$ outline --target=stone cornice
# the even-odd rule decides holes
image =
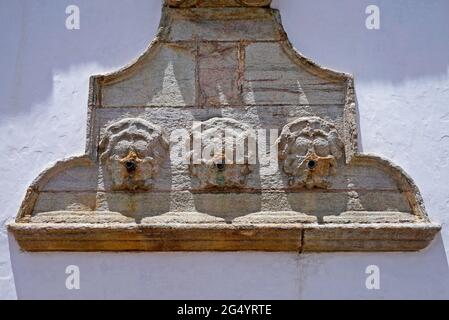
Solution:
[[[186,8],[200,7],[204,8],[223,7],[265,7],[270,6],[272,0],[165,0],[165,4],[171,7]]]

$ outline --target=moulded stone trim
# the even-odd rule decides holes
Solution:
[[[354,165],[367,164],[373,166],[382,168],[388,171],[398,184],[401,191],[405,194],[414,214],[418,216],[425,221],[430,222],[424,203],[422,196],[415,182],[402,168],[394,164],[389,160],[376,155],[368,154],[356,154],[351,160],[350,165]]]
[[[260,7],[269,6],[273,0],[165,0],[165,4],[172,7],[188,8],[191,7],[207,7],[205,8],[214,7],[234,7],[238,6],[255,7]]]
[[[27,221],[31,216],[33,212],[35,205],[40,193],[45,186],[50,180],[52,178],[63,171],[73,167],[85,167],[95,165],[91,158],[87,155],[82,156],[78,156],[58,161],[55,164],[51,165],[40,174],[32,183],[28,189],[17,216],[16,221]]]
[[[63,251],[70,252],[109,251],[153,251],[157,252],[180,251],[244,251],[289,252],[305,253],[310,252],[362,252],[418,251],[427,247],[441,228],[439,225],[430,223],[410,224],[388,224],[366,225],[362,224],[328,225],[299,225],[295,224],[277,225],[216,225],[210,224],[200,225],[143,225],[127,224],[82,225],[20,224],[16,223],[9,226],[23,250],[39,252]]]
[[[440,231],[442,227],[438,224],[425,223],[405,224],[376,224],[372,225],[358,224],[347,224],[341,225],[335,224],[315,226],[304,226],[303,252],[374,252],[419,251],[425,249],[434,238]]]

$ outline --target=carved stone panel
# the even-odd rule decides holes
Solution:
[[[414,182],[403,170],[381,157],[361,154],[358,149],[356,101],[353,76],[323,68],[302,55],[290,43],[282,26],[279,12],[270,7],[271,0],[165,0],[159,32],[147,50],[133,63],[115,73],[92,77],[90,81],[88,135],[85,155],[57,162],[39,176],[30,187],[15,221],[8,226],[23,250],[38,251],[287,251],[299,252],[352,251],[416,251],[427,247],[442,227],[428,218],[422,198]]]
[[[130,118],[121,120],[110,125],[106,128],[102,139],[99,145],[100,157],[100,163],[107,168],[107,172],[111,178],[114,190],[121,191],[147,191],[152,187],[153,179],[159,172],[163,160],[167,157],[169,144],[161,128],[150,123],[142,119],[134,118]]]
[[[255,159],[256,155],[254,155],[248,146],[251,143],[256,143],[256,136],[249,126],[232,119],[222,118],[215,118],[199,124],[193,128],[193,132],[199,131],[202,143],[198,151],[194,150],[191,154],[191,163],[190,168],[192,175],[198,179],[200,184],[201,189],[213,188],[218,189],[241,188],[245,188],[248,177],[255,169],[255,163],[251,163],[251,159]],[[242,149],[239,154],[236,147],[241,145]],[[192,141],[196,138],[192,135]]]
[[[303,187],[310,189],[316,188],[327,189],[331,187],[328,177],[337,174],[338,162],[342,165],[342,161],[344,150],[344,145],[334,125],[318,117],[310,117],[306,118],[300,118],[284,127],[279,140],[281,164],[285,173],[290,177],[289,185]]]

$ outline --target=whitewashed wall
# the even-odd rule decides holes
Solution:
[[[363,151],[385,156],[403,167],[415,179],[423,194],[430,214],[434,220],[445,225],[442,234],[425,252],[394,254],[314,254],[308,255],[255,253],[143,254],[25,254],[20,251],[13,237],[6,234],[5,223],[14,217],[27,187],[47,164],[61,158],[84,152],[88,79],[89,75],[114,70],[130,61],[141,53],[155,34],[160,16],[160,0],[0,0],[0,299],[31,298],[187,298],[191,299],[226,298],[246,299],[313,298],[449,298],[449,271],[447,254],[449,246],[449,100],[449,0],[278,0],[275,5],[281,9],[285,26],[297,48],[320,64],[356,75]],[[65,27],[65,8],[72,3],[81,8],[81,31],[68,31]],[[370,31],[365,28],[365,8],[371,3],[381,8],[381,31]],[[378,265],[381,271],[381,291],[368,291],[365,286],[365,268],[370,265]],[[65,286],[67,265],[79,265],[81,272],[81,291],[68,291]]]

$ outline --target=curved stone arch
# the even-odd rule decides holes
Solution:
[[[72,157],[58,161],[51,165],[40,174],[32,183],[27,190],[26,194],[23,201],[16,219],[17,222],[21,221],[26,220],[31,217],[36,203],[42,190],[48,183],[51,179],[55,177],[59,174],[69,169],[77,167],[88,167],[96,165],[86,154],[82,156]]]
[[[430,220],[425,207],[423,198],[419,189],[414,180],[401,167],[396,165],[389,160],[380,156],[371,154],[356,154],[349,163],[349,166],[360,165],[366,165],[380,168],[387,172],[396,181],[398,188],[405,196],[411,208],[411,212],[417,216],[425,222],[430,222]]]

